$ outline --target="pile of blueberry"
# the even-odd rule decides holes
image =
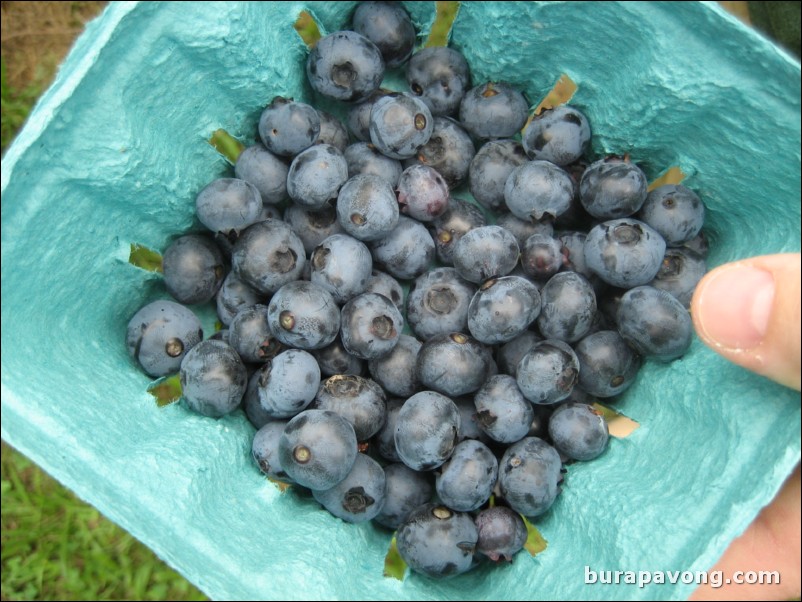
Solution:
[[[693,289],[705,271],[704,207],[695,193],[680,185],[665,185],[648,192],[646,175],[625,155],[588,160],[591,127],[582,111],[564,104],[529,119],[529,103],[518,89],[503,82],[473,82],[466,58],[448,46],[416,50],[416,30],[403,8],[396,3],[362,2],[353,14],[353,31],[339,31],[318,39],[305,64],[310,84],[319,96],[349,104],[346,123],[303,102],[277,97],[264,109],[258,124],[259,142],[239,154],[232,178],[215,179],[196,196],[197,217],[208,231],[178,237],[163,254],[164,284],[175,301],[159,300],[144,306],[128,323],[128,350],[146,373],[156,378],[179,372],[184,404],[191,410],[215,418],[243,408],[257,430],[252,446],[255,463],[268,477],[308,490],[329,512],[348,522],[373,521],[396,532],[398,552],[412,569],[437,578],[466,572],[482,558],[510,560],[528,537],[522,516],[537,517],[547,511],[558,496],[566,462],[591,460],[606,451],[609,427],[592,404],[622,394],[634,381],[644,358],[668,362],[681,356],[691,344],[692,328],[687,308]],[[190,306],[214,302],[222,329],[207,340]],[[386,69],[404,68],[409,89],[397,93],[380,88]],[[451,195],[467,186],[475,203]]]

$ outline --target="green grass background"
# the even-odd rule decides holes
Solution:
[[[2,502],[2,573],[0,599],[8,600],[206,600],[203,594],[160,560],[147,548],[59,484],[26,458],[3,443],[0,467]],[[101,9],[103,3],[3,2],[2,87],[2,147],[3,153],[23,124],[36,100],[49,84],[64,53],[81,29],[82,24]],[[742,17],[748,8],[748,16],[754,25],[779,41],[798,58],[800,53],[800,2],[728,2],[724,4]],[[65,17],[46,10],[59,4],[66,7]],[[41,38],[48,35],[62,43],[49,46]],[[20,62],[28,62],[26,77],[21,77]],[[48,54],[41,51],[53,46],[59,48]],[[31,28],[31,23],[40,23],[42,28]],[[20,15],[28,15],[30,20],[25,23]],[[20,24],[19,31],[14,30],[14,24]]]

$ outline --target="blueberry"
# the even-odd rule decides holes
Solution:
[[[527,162],[513,169],[505,182],[504,195],[506,206],[517,217],[524,220],[539,221],[552,221],[570,208],[574,194],[574,183],[570,175],[560,167],[547,161],[536,160]]]
[[[297,349],[289,349],[278,354],[264,367],[259,372],[258,388],[257,393],[263,408],[275,418],[289,418],[306,409],[316,396],[320,384],[321,372],[316,360],[310,353]]]
[[[470,73],[468,63],[462,54],[452,48],[444,47],[425,47],[411,56],[406,68],[406,79],[412,94],[422,99],[430,109],[433,115],[446,116],[456,113],[465,92],[470,86]]]
[[[177,301],[183,304],[197,304],[209,302],[218,291],[226,275],[226,269],[222,255],[218,247],[210,238],[200,235],[185,235],[175,240],[163,254],[163,265],[164,283],[169,294]]]
[[[370,116],[374,103],[392,91],[380,88],[372,93],[365,99],[351,106],[346,117],[346,121],[348,129],[354,137],[359,141],[370,143]]]
[[[267,220],[252,225],[241,234],[234,246],[232,253],[232,267],[236,276],[262,294],[274,293],[282,286],[299,278],[303,271],[306,261],[303,243],[286,223],[276,220]]]
[[[312,489],[313,497],[333,515],[349,523],[359,523],[371,520],[378,515],[385,502],[385,474],[383,468],[372,458],[360,453],[356,457],[352,469],[342,481],[330,489],[320,490]]]
[[[414,279],[424,273],[429,267],[435,256],[435,244],[425,226],[419,222],[405,216],[401,216],[395,229],[381,239],[372,242],[371,249],[374,262],[395,278],[406,280]]]
[[[520,514],[505,506],[493,506],[479,512],[475,519],[478,535],[477,551],[488,557],[495,562],[502,560],[511,561],[513,556],[523,548],[528,536],[526,526]]]
[[[180,368],[180,380],[183,398],[189,408],[196,412],[209,417],[219,417],[232,412],[237,409],[244,395],[247,384],[247,370],[239,355],[225,342],[213,340],[205,340],[192,347],[183,358]]]
[[[542,233],[536,233],[528,237],[521,249],[521,265],[524,271],[529,277],[541,280],[549,279],[559,271],[563,263],[562,244],[552,236]]]
[[[419,148],[428,142],[433,130],[433,119],[430,110],[422,100],[404,94],[392,93],[384,96],[376,101],[371,110],[369,131],[372,144],[384,154],[394,159],[404,159],[414,156]]]
[[[339,31],[322,37],[310,51],[307,61],[306,68],[308,79],[315,91],[327,97],[343,101],[360,101],[378,89],[384,75],[385,65],[379,50],[374,43],[359,33],[352,31]]]
[[[264,296],[237,277],[234,272],[230,272],[226,277],[216,296],[216,303],[217,315],[222,324],[228,326],[240,310],[267,301]]]
[[[495,140],[486,142],[476,153],[469,166],[468,179],[470,191],[474,198],[487,209],[494,211],[506,210],[504,191],[507,179],[514,169],[528,161],[521,143],[515,140]]]
[[[646,284],[656,277],[665,255],[666,243],[657,232],[643,222],[629,218],[604,222],[596,226],[589,232],[584,246],[585,260],[588,267],[608,284],[623,288],[630,288]]]
[[[269,151],[260,143],[245,149],[239,156],[235,164],[235,177],[255,185],[261,196],[262,203],[266,205],[273,205],[283,202],[287,197],[286,181],[289,167],[285,161]]]
[[[558,452],[551,446],[538,437],[527,437],[507,448],[499,464],[499,486],[502,495],[512,509],[526,516],[533,517],[543,514],[551,507],[560,491],[559,486],[562,465]]]
[[[319,349],[325,347],[334,341],[339,331],[340,321],[340,311],[330,293],[316,284],[305,281],[293,281],[281,287],[272,298],[268,306],[268,316],[271,330],[278,339],[286,345],[307,350]]]
[[[379,385],[370,379],[352,375],[334,375],[322,382],[317,391],[314,403],[315,409],[333,411],[345,418],[353,427],[358,441],[366,441],[379,431],[384,424],[386,417],[386,398],[385,394]]]
[[[213,232],[227,233],[231,231],[238,232],[258,220],[262,207],[262,201],[260,193],[254,185],[242,180],[234,178],[221,178],[213,181],[204,188],[196,197],[196,214],[203,225]]]
[[[317,360],[320,367],[321,373],[325,376],[331,376],[341,374],[362,375],[365,371],[365,361],[348,353],[342,343],[340,338],[336,337],[334,341],[328,345],[322,348],[313,351],[313,354]]]
[[[402,523],[409,513],[431,500],[434,491],[429,474],[415,471],[401,463],[393,463],[384,467],[385,477],[385,501],[381,511],[374,519],[374,521],[389,529],[396,530]]]
[[[509,342],[520,334],[534,322],[541,310],[541,296],[535,286],[527,279],[516,276],[508,276],[499,278],[491,278],[483,283],[473,297],[468,308],[468,328],[474,338],[488,345]]]
[[[416,32],[408,13],[398,2],[378,2],[368,1],[359,3],[352,18],[353,29],[370,40],[378,47],[385,62],[387,68],[395,68],[406,62],[412,54],[416,39]]]
[[[231,322],[229,330],[229,343],[245,362],[256,363],[264,363],[274,358],[283,349],[281,344],[273,335],[268,324],[267,305],[256,304],[240,310]]]
[[[534,416],[533,405],[523,395],[517,385],[516,380],[513,376],[499,374],[488,379],[476,393],[474,403],[478,425],[482,431],[495,441],[506,444],[514,443],[527,436]]]
[[[392,188],[396,187],[403,170],[402,163],[398,160],[385,156],[374,146],[367,142],[357,142],[345,148],[344,155],[347,163],[349,178],[358,175],[373,175],[385,180]]]
[[[412,330],[421,340],[425,341],[435,335],[467,330],[467,321],[469,304],[476,290],[474,285],[461,279],[454,268],[435,268],[418,277],[410,287],[407,303],[407,319]]]
[[[386,411],[384,424],[374,436],[371,443],[371,449],[376,451],[380,458],[392,462],[402,462],[398,455],[395,443],[395,433],[398,422],[398,415],[405,401],[403,398],[391,397],[386,400]]]
[[[546,110],[535,116],[527,126],[522,135],[522,141],[527,153],[531,159],[549,161],[563,167],[581,158],[588,146],[591,136],[591,130],[587,119],[584,114],[575,108],[567,105],[563,105]]]
[[[704,232],[705,231],[700,231],[696,236],[687,241],[682,244],[682,247],[694,252],[703,258],[707,257],[709,250],[709,242]]]
[[[357,454],[357,441],[353,428],[349,422],[335,412],[311,409],[303,411],[290,420],[286,426],[279,442],[279,460],[282,467],[289,477],[302,486],[315,490],[329,489],[345,479],[353,467]]]
[[[506,230],[498,226],[485,226],[470,230],[458,241],[455,247],[453,256],[454,266],[461,277],[471,282],[480,283],[492,277],[505,276],[514,269],[518,261],[520,250],[514,236]]]
[[[296,204],[305,209],[312,210],[320,210],[330,201],[336,199],[340,188],[348,178],[348,172],[347,163],[342,153],[333,146],[326,144],[316,144],[297,154],[290,166],[287,179],[287,190],[290,197]]]
[[[258,392],[260,372],[264,367],[250,374],[242,402],[242,406],[249,421],[257,430],[261,428],[267,423],[277,421],[274,417],[262,407]]]
[[[536,404],[553,404],[566,398],[570,393],[578,379],[579,369],[579,363],[573,349],[562,341],[548,339],[537,344],[525,354],[519,363],[516,375],[517,384],[521,391],[528,400]]]
[[[420,163],[436,169],[446,181],[450,189],[456,188],[467,180],[470,165],[475,153],[475,147],[469,135],[457,122],[449,117],[434,117],[434,124],[432,134],[428,142],[419,149],[417,155],[407,160],[407,162]]]
[[[578,385],[590,395],[603,398],[612,397],[623,392],[633,383],[641,365],[641,358],[626,343],[617,331],[603,330],[586,336],[574,348],[580,367]]]
[[[510,232],[515,238],[518,243],[519,248],[523,249],[526,242],[529,237],[535,234],[539,234],[548,237],[554,237],[554,228],[550,222],[540,222],[521,219],[509,212],[505,212],[497,216],[496,225],[502,227]]]
[[[439,467],[450,457],[456,444],[460,425],[460,417],[458,409],[450,398],[433,391],[422,391],[412,396],[405,401],[397,417],[395,436],[396,449],[399,457],[403,463],[414,470],[425,471]]]
[[[272,421],[259,428],[254,436],[252,444],[252,455],[261,472],[273,480],[292,484],[292,479],[284,472],[281,466],[278,450],[281,436],[288,421]]]
[[[489,375],[492,359],[489,348],[467,335],[460,333],[434,335],[424,342],[418,354],[417,365],[418,377],[422,386],[454,397],[474,392],[479,389]]]
[[[149,376],[160,377],[175,373],[179,368],[186,353],[203,339],[203,330],[199,320],[189,308],[169,300],[159,300],[146,305],[136,312],[128,323],[126,335],[126,345],[129,353]]]
[[[644,173],[627,158],[613,156],[593,162],[585,171],[580,181],[580,198],[583,206],[589,214],[600,219],[611,219],[627,217],[638,212],[646,199],[648,182]]]
[[[465,233],[474,228],[485,226],[486,222],[485,216],[477,206],[467,201],[452,197],[449,200],[448,209],[429,226],[436,248],[437,260],[447,265],[453,265],[453,251],[458,241]]]
[[[338,220],[345,232],[362,241],[371,241],[380,239],[390,234],[399,222],[399,208],[393,188],[382,178],[372,175],[357,175],[350,178],[341,188],[336,205]]]
[[[435,578],[446,578],[465,573],[473,567],[473,559],[478,539],[478,534],[472,518],[466,513],[455,512],[442,505],[431,503],[422,506],[411,512],[403,523],[399,526],[396,537],[398,551],[402,558],[413,571]]]
[[[691,299],[698,283],[708,270],[704,258],[688,248],[668,248],[660,268],[654,279],[648,284],[654,287],[668,292],[678,299],[686,308],[690,308]]]
[[[703,204],[695,192],[681,185],[665,185],[656,188],[649,193],[638,214],[638,218],[656,230],[665,240],[668,245],[675,246],[682,244],[698,235],[704,223],[705,209]]]
[[[397,186],[397,196],[401,213],[422,222],[430,222],[438,218],[447,210],[449,202],[449,191],[447,183],[435,169],[426,165],[418,165],[409,166],[403,171]]]
[[[490,440],[480,427],[476,415],[476,409],[473,402],[472,396],[455,397],[453,400],[460,414],[460,428],[458,434],[458,441],[461,442],[467,439],[482,441],[487,444]]]
[[[315,144],[327,144],[337,148],[342,154],[349,144],[349,136],[348,131],[342,121],[330,113],[324,111],[318,110],[318,114],[320,118],[321,124],[320,134]]]
[[[436,475],[435,486],[439,499],[452,510],[467,512],[477,509],[487,502],[495,486],[498,475],[498,461],[487,446],[477,440],[467,439],[456,445],[450,458],[441,468],[440,472]]]
[[[421,347],[422,343],[413,337],[402,334],[396,345],[389,353],[368,362],[368,368],[371,375],[375,380],[388,394],[406,397],[413,395],[419,387],[416,371],[416,365],[418,353]]]
[[[391,352],[400,338],[404,323],[400,311],[388,298],[376,293],[364,293],[351,299],[343,306],[341,314],[341,339],[346,350],[351,354],[362,359],[371,360],[379,358]]]
[[[320,129],[320,118],[316,110],[310,105],[281,97],[276,97],[264,110],[261,115],[258,128],[261,141],[270,152],[283,157],[290,157],[298,154],[315,143],[319,137]]]
[[[561,251],[563,258],[562,269],[566,271],[571,271],[576,272],[587,278],[591,283],[598,282],[598,276],[589,268],[585,259],[585,243],[587,236],[586,232],[572,231],[559,232],[556,237],[561,245]]]
[[[372,259],[370,251],[364,243],[346,234],[336,234],[322,241],[313,252],[310,259],[311,269],[311,281],[329,291],[337,303],[344,303],[365,291],[372,271]]]
[[[291,203],[284,212],[284,220],[300,239],[307,255],[311,255],[314,249],[330,236],[345,232],[337,219],[335,207],[324,206],[321,210],[310,211]]]
[[[693,327],[689,311],[674,297],[665,291],[649,286],[641,286],[629,290],[621,298],[617,312],[618,329],[622,337],[644,357],[667,361],[681,357],[689,349],[693,335]]]
[[[566,403],[557,408],[549,419],[549,433],[555,447],[559,452],[572,459],[582,461],[592,460],[602,454],[606,448],[609,437],[608,426],[603,416],[589,405],[578,403]]]
[[[557,339],[572,343],[578,341],[588,333],[593,325],[597,310],[596,296],[590,282],[583,276],[574,272],[562,272],[553,276],[540,291],[542,302],[541,312],[537,320],[539,331],[546,339]]]
[[[516,376],[518,364],[524,355],[538,342],[544,339],[532,330],[527,330],[511,341],[499,347],[497,353],[497,360],[500,371],[505,374]]]
[[[466,92],[461,101],[459,111],[459,119],[465,129],[476,138],[485,139],[502,139],[514,137],[523,127],[528,117],[528,104],[522,93],[506,82],[489,82],[483,85],[477,86]]]
[[[395,278],[384,272],[375,269],[371,271],[371,276],[364,292],[368,292],[381,294],[390,299],[401,311],[403,307],[404,295],[404,290]]]

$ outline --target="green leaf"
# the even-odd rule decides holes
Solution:
[[[459,10],[460,2],[456,1],[436,1],[436,16],[424,47],[443,46],[447,46],[451,30]]]
[[[273,484],[279,489],[280,493],[284,493],[286,490],[293,488],[291,484],[284,482],[268,477],[268,481],[269,481]]]
[[[594,403],[592,406],[594,410],[604,418],[608,425],[608,429],[611,436],[621,439],[627,437],[638,428],[641,427],[639,423],[621,414],[610,408],[599,403]]]
[[[161,273],[163,271],[162,262],[162,256],[157,252],[136,243],[132,243],[128,262],[134,266],[148,271]]]
[[[299,15],[294,25],[293,26],[309,49],[313,48],[322,36],[318,25],[310,13],[306,11],[302,11]]]
[[[163,407],[179,400],[182,395],[182,389],[179,375],[177,374],[172,376],[166,377],[154,382],[148,387],[148,391],[155,399],[159,407]]]
[[[686,178],[686,174],[678,167],[672,166],[667,171],[652,182],[648,187],[649,192],[660,186],[671,184],[679,184]]]
[[[535,556],[545,550],[548,544],[536,527],[530,523],[525,516],[521,515],[527,530],[527,539],[523,547],[533,556]]]
[[[239,156],[245,148],[245,145],[232,136],[225,130],[221,128],[215,131],[210,138],[208,142],[234,166]]]
[[[388,552],[385,558],[384,571],[384,576],[394,578],[400,581],[403,581],[407,566],[397,549],[396,540],[395,535],[391,541]]]

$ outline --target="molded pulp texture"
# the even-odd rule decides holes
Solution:
[[[585,566],[595,570],[706,570],[773,496],[800,457],[800,396],[730,365],[696,341],[685,358],[665,365],[650,362],[618,407],[643,425],[629,439],[613,441],[605,455],[592,463],[570,465],[564,491],[550,512],[536,522],[550,546],[535,559],[523,553],[509,566],[487,567],[442,583],[411,574],[402,582],[381,576],[390,534],[370,525],[352,526],[330,516],[311,499],[281,493],[261,475],[249,456],[253,430],[242,412],[217,420],[190,414],[180,403],[159,410],[145,390],[149,382],[127,356],[123,338],[127,321],[144,302],[166,296],[158,277],[126,264],[131,241],[162,251],[175,236],[200,227],[194,216],[194,196],[212,179],[231,173],[224,159],[205,141],[220,127],[243,140],[253,140],[259,111],[277,94],[317,103],[305,79],[305,48],[292,27],[300,10],[309,9],[328,32],[348,25],[353,2],[115,3],[87,29],[2,163],[2,437],[140,539],[215,599],[313,599],[684,599],[694,585],[584,585]],[[590,117],[595,153],[631,153],[652,180],[671,165],[679,165],[707,205],[712,266],[741,257],[800,249],[800,65],[713,5],[704,3],[472,3],[461,6],[451,43],[468,57],[475,83],[500,78],[522,89],[535,104],[564,71],[580,86],[573,102]],[[429,30],[434,2],[405,3],[422,33]]]

